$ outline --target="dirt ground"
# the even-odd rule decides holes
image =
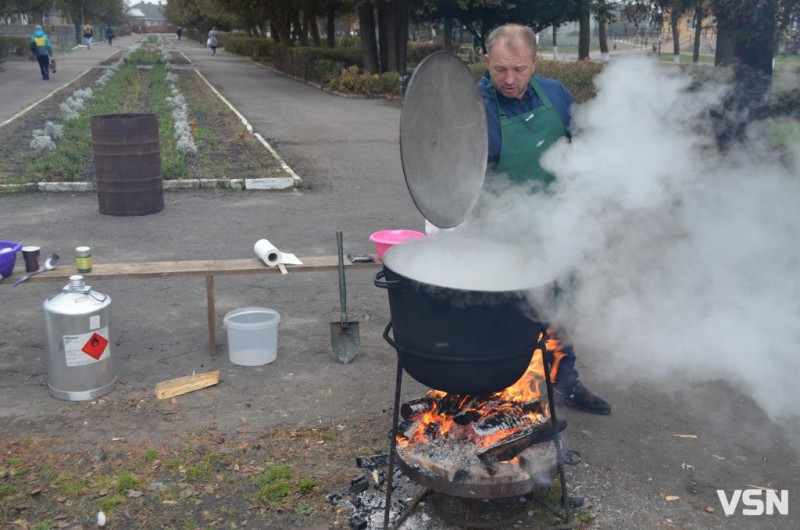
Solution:
[[[107,281],[88,281],[93,288],[113,297],[112,344],[120,380],[110,394],[87,402],[62,402],[49,396],[42,302],[61,288],[61,283],[31,282],[15,288],[3,283],[0,292],[0,528],[94,528],[98,511],[105,512],[108,528],[350,528],[349,511],[328,501],[329,494],[347,494],[351,481],[362,475],[354,458],[387,451],[397,356],[380,336],[390,317],[385,291],[375,288],[371,271],[357,271],[347,276],[350,311],[361,322],[362,350],[351,365],[340,364],[330,350],[329,323],[338,319],[339,305],[336,273],[217,277],[217,357],[207,356],[205,286],[202,278]],[[423,228],[402,178],[397,139],[400,108],[396,103],[337,98],[222,53],[212,58],[200,44],[182,41],[176,45],[233,102],[303,178],[308,187],[288,192],[242,192],[206,190],[167,193],[165,211],[148,216],[123,218],[99,215],[95,194],[36,193],[0,196],[0,223],[4,238],[42,246],[44,253],[60,252],[63,267],[71,267],[76,245],[91,245],[96,264],[251,257],[253,242],[264,237],[301,257],[335,254],[335,230],[344,229],[345,252],[372,252],[368,235],[378,228]],[[614,406],[611,416],[599,417],[564,409],[569,425],[563,436],[567,447],[580,452],[581,462],[567,468],[568,490],[587,501],[575,521],[590,528],[798,528],[796,498],[800,490],[797,425],[773,422],[742,391],[720,383],[688,388],[677,380],[673,393],[597,376],[604,357],[589,344],[577,344],[582,380]],[[278,360],[262,367],[241,367],[228,361],[222,316],[230,310],[252,306],[271,307],[280,313]],[[724,516],[716,491],[742,489],[751,486],[789,491],[790,515],[748,516]],[[169,400],[157,400],[152,390],[159,381],[219,368],[221,384]],[[403,528],[438,530],[456,528],[438,516],[431,499],[421,501]],[[547,508],[538,507],[507,526],[533,529],[557,522]],[[426,389],[406,376],[403,385],[403,400],[420,397]]]

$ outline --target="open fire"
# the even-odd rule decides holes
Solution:
[[[431,390],[424,397],[402,404],[400,411],[403,421],[398,425],[396,435],[401,462],[419,472],[449,482],[468,484],[491,484],[499,482],[530,481],[536,473],[551,472],[556,454],[552,445],[553,430],[547,407],[542,351],[537,349],[526,372],[516,383],[500,392],[486,396],[457,395]],[[558,351],[560,344],[557,339],[547,339],[545,346],[548,350]]]

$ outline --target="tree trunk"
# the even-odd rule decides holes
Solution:
[[[681,51],[680,46],[680,37],[679,18],[676,13],[672,12],[670,14],[670,23],[673,41],[673,50],[674,62],[679,63]]]
[[[444,50],[449,51],[453,51],[453,20],[450,18],[445,18],[443,22],[443,40]]]
[[[331,2],[327,13],[326,22],[326,37],[327,47],[331,48],[335,47],[336,16],[336,12],[337,6],[336,2]]]
[[[692,62],[696,64],[699,62],[700,46],[702,34],[702,27],[704,15],[704,11],[702,5],[698,4],[695,11],[695,31]]]
[[[609,50],[607,40],[607,26],[606,21],[604,16],[601,16],[599,20],[599,44],[602,57],[604,61],[609,61]]]
[[[733,69],[734,73],[733,92],[724,102],[726,112],[723,112],[717,138],[720,148],[725,151],[738,144],[758,142],[765,148],[769,148],[771,137],[771,129],[768,122],[769,112],[768,95],[771,87],[772,63],[774,54],[776,25],[776,0],[769,0],[764,2],[749,4],[733,17],[731,24],[734,60]],[[747,130],[755,126],[758,130]]]
[[[310,31],[313,43],[315,47],[321,47],[321,38],[315,14],[313,12],[309,11],[306,16],[307,17],[306,24]]]
[[[301,22],[299,7],[295,7],[293,6],[289,13],[291,23],[294,30],[295,38],[299,39],[301,46],[307,47],[309,46],[308,33],[307,28]]]
[[[715,53],[715,66],[722,67],[730,66],[734,63],[733,43],[732,22],[728,16],[722,16],[718,15],[717,20],[717,33]]]
[[[554,24],[552,28],[552,35],[554,60],[556,61],[558,60],[558,56],[557,35],[558,25]]]
[[[391,18],[389,0],[376,0],[377,4],[378,46],[379,68],[379,72],[383,72],[387,71],[387,66],[389,62],[389,57],[388,20]]]
[[[374,7],[371,2],[365,2],[358,8],[362,54],[363,54],[364,70],[368,73],[377,73],[379,69],[378,60],[378,45],[376,39],[376,29]]]
[[[413,8],[412,1],[408,0],[397,0],[398,6],[396,17],[397,28],[396,33],[397,40],[396,44],[397,66],[397,70],[401,75],[406,73],[407,69],[407,52],[409,36],[409,30],[411,13]]]
[[[590,41],[591,37],[590,20],[590,12],[587,3],[587,7],[583,9],[579,16],[579,43],[578,60],[588,60],[590,56]]]
[[[290,29],[285,14],[279,9],[271,9],[269,14],[270,18],[270,23],[272,36],[275,41],[286,46],[291,46],[292,44],[290,36]]]

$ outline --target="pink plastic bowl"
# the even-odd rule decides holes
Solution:
[[[382,259],[384,254],[389,247],[408,240],[417,240],[425,238],[425,234],[412,230],[381,230],[370,235],[369,239],[374,243],[377,253],[378,258]]]

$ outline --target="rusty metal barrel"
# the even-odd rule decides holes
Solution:
[[[91,129],[95,175],[99,201],[99,210],[101,214],[124,216],[146,215],[161,211],[164,207],[159,138],[157,117],[153,114],[111,114],[91,117]]]

